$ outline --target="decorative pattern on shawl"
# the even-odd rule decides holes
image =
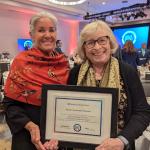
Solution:
[[[11,66],[10,72],[7,80],[6,83],[4,91],[6,96],[18,101],[35,105],[40,106],[41,104],[41,90],[42,84],[66,84],[67,82],[69,71],[69,65],[67,60],[64,54],[59,54],[53,50],[49,56],[45,54],[41,51],[37,49],[33,48],[31,49],[23,52],[18,55],[14,60]]]

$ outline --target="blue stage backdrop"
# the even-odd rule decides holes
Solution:
[[[32,47],[32,43],[33,44],[31,39],[25,39],[19,38],[18,41],[18,50],[22,51],[30,49]]]
[[[139,49],[140,48],[142,43],[144,43],[148,44],[149,30],[149,25],[144,25],[146,26],[139,26],[125,27],[113,28],[113,31],[115,35],[118,42],[118,43],[121,47],[122,48],[126,40],[132,40],[132,41],[134,44],[135,48]]]

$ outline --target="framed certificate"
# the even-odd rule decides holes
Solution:
[[[117,116],[118,94],[118,89],[112,88],[108,88],[86,87],[81,86],[59,85],[43,85],[42,92],[42,97],[41,120],[41,136],[43,142],[47,140],[54,139],[58,139],[60,145],[71,147],[86,148],[94,147],[99,144],[105,139],[111,137],[115,137],[117,133]]]

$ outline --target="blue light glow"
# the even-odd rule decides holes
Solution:
[[[114,29],[113,31],[118,42],[121,47],[123,47],[124,44],[126,40],[132,40],[134,44],[135,48],[139,49],[140,48],[142,43],[146,43],[147,45],[148,41],[149,27],[150,26],[144,26],[140,27],[134,27],[122,28]]]
[[[32,40],[30,39],[18,39],[18,50],[22,51],[25,50],[30,49],[32,46]]]

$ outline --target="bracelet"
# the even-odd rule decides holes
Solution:
[[[129,149],[129,142],[128,141],[125,137],[121,136],[116,137],[119,138],[124,144],[124,149],[127,150]]]

